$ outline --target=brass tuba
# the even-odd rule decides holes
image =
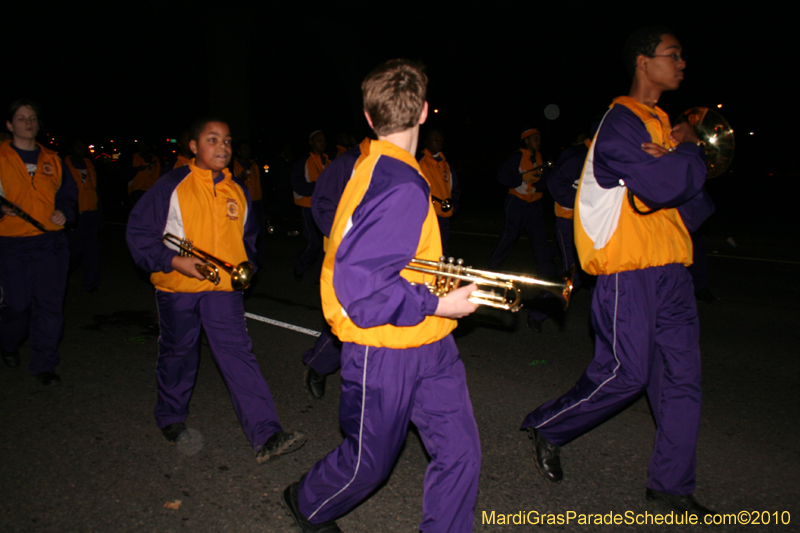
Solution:
[[[734,133],[732,128],[722,115],[715,110],[705,107],[694,107],[687,110],[676,119],[675,123],[688,122],[694,129],[703,146],[706,156],[708,173],[707,179],[718,177],[727,170],[733,159],[735,147]]]
[[[172,244],[178,247],[180,256],[185,257],[193,256],[205,262],[201,265],[196,265],[197,270],[209,281],[217,285],[219,284],[219,268],[221,268],[231,276],[231,285],[234,290],[244,290],[249,286],[252,280],[253,272],[253,266],[250,262],[246,261],[234,266],[211,255],[195,247],[189,239],[181,238],[167,232],[162,238],[163,242]]]
[[[431,283],[425,282],[426,286],[432,294],[441,297],[458,288],[461,280],[488,288],[472,292],[469,298],[471,302],[513,312],[517,312],[522,306],[520,284],[532,285],[555,295],[561,299],[565,310],[567,308],[573,287],[573,271],[560,278],[538,278],[479,270],[464,266],[462,259],[446,258],[442,255],[438,262],[429,260],[414,258],[405,269],[435,276]]]

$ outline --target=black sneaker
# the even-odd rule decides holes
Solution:
[[[171,424],[161,429],[162,433],[168,442],[173,443],[177,441],[181,434],[187,431],[187,428],[185,422],[180,422],[178,423]]]
[[[33,377],[43,386],[48,387],[53,386],[57,386],[61,384],[61,380],[59,376],[53,372],[43,372],[39,374],[37,374]]]
[[[20,354],[18,350],[10,352],[2,350],[2,358],[5,364],[10,368],[14,369],[19,367],[20,361]]]
[[[271,459],[281,455],[291,453],[298,450],[305,444],[307,437],[304,433],[298,431],[292,432],[286,432],[282,431],[272,435],[256,454],[257,463],[261,464]]]
[[[295,482],[287,487],[281,495],[281,501],[283,506],[287,512],[304,533],[341,533],[341,530],[338,526],[335,521],[331,520],[320,524],[313,524],[300,512],[299,508],[298,495],[299,483]]]

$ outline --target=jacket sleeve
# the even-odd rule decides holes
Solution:
[[[503,185],[511,189],[519,187],[523,182],[522,176],[520,174],[519,170],[523,152],[519,151],[509,158],[498,171],[498,181]]]
[[[343,238],[336,255],[333,282],[337,297],[352,321],[361,329],[389,324],[397,326],[413,326],[434,313],[438,304],[438,298],[430,293],[423,285],[413,285],[398,274],[415,256],[423,223],[427,215],[429,193],[423,185],[403,183],[370,198],[365,197],[352,216],[352,226]]]
[[[78,210],[78,192],[76,183],[67,165],[61,160],[62,174],[61,185],[55,196],[55,208],[63,213],[66,218],[66,224],[77,222]]]
[[[293,165],[291,175],[291,183],[293,191],[302,196],[309,197],[313,195],[316,183],[307,181],[305,175],[306,163],[306,159],[299,160]]]
[[[235,183],[241,188],[246,198],[247,208],[247,218],[245,222],[243,239],[248,260],[253,266],[253,273],[258,270],[256,259],[257,255],[257,244],[258,233],[260,228],[253,212],[251,195],[249,189],[242,181],[237,178],[233,178]]]
[[[457,210],[458,210],[461,193],[461,189],[460,182],[457,175],[455,171],[451,165],[450,169],[451,173],[451,201],[454,215]]]
[[[143,195],[133,208],[129,217],[126,233],[126,239],[134,261],[136,265],[148,272],[160,272],[168,273],[172,271],[171,260],[179,253],[165,246],[162,241],[169,211],[169,204],[172,193],[179,182],[171,177],[166,177],[161,179]]]
[[[697,231],[704,221],[715,211],[715,207],[704,187],[700,192],[691,199],[678,207],[678,211],[688,231],[691,232]]]
[[[563,207],[571,209],[574,207],[577,186],[585,160],[586,150],[578,151],[571,150],[564,153],[547,179],[547,188],[554,199]]]
[[[608,112],[595,139],[594,170],[597,181],[604,189],[623,185],[629,189],[650,208],[676,207],[686,202],[699,193],[705,183],[706,169],[705,157],[702,148],[690,143],[682,143],[671,153],[656,158],[642,150],[641,145],[652,140],[643,123],[633,112],[621,105],[617,105]]]
[[[336,158],[318,177],[313,193],[311,209],[313,217],[317,225],[325,236],[329,237],[336,211],[343,191],[352,174],[356,159],[346,153]]]

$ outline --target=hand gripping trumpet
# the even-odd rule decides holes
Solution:
[[[435,276],[433,282],[425,284],[432,294],[441,297],[458,288],[461,281],[476,284],[480,287],[488,287],[471,293],[469,300],[475,304],[484,305],[513,312],[517,312],[522,306],[521,300],[522,294],[519,285],[523,284],[534,286],[554,294],[562,300],[564,309],[567,308],[573,287],[573,271],[560,278],[540,279],[531,277],[472,269],[463,265],[463,259],[446,258],[442,255],[438,262],[415,258],[407,265],[406,269]]]
[[[179,248],[180,256],[185,257],[194,256],[205,263],[196,265],[198,271],[209,281],[217,285],[219,284],[219,268],[221,268],[231,276],[231,285],[234,290],[244,290],[249,286],[252,280],[253,272],[253,266],[250,262],[246,261],[234,266],[211,255],[195,247],[189,239],[182,239],[170,233],[166,233],[162,238],[163,242],[173,244]]]

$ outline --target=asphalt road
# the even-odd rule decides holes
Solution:
[[[23,346],[23,365],[17,370],[0,367],[0,532],[104,532],[269,532],[298,531],[280,506],[279,492],[338,444],[338,375],[330,377],[327,397],[315,402],[304,391],[300,356],[315,340],[304,334],[255,321],[247,321],[255,352],[273,395],[283,426],[308,432],[310,441],[298,452],[262,466],[257,465],[206,346],[187,424],[203,434],[205,445],[196,455],[186,456],[164,440],[154,422],[157,316],[152,287],[135,272],[125,249],[122,226],[107,225],[103,233],[103,286],[97,294],[82,294],[78,271],[71,276],[66,303],[66,330],[61,344],[60,387],[43,390],[26,371],[28,345]],[[712,288],[721,301],[712,304],[700,303],[704,401],[698,452],[698,499],[710,508],[771,524],[705,528],[721,531],[800,531],[798,414],[799,258],[797,244],[743,240],[731,249],[723,234],[710,237]],[[528,411],[570,388],[592,356],[592,341],[588,332],[589,293],[579,291],[561,325],[548,320],[541,335],[527,330],[523,315],[484,309],[462,321],[455,334],[467,371],[471,395],[482,440],[483,459],[475,531],[676,531],[686,526],[579,525],[577,516],[567,525],[499,525],[497,517],[521,512],[534,519],[544,513],[635,516],[658,511],[644,501],[646,471],[655,431],[645,398],[563,448],[564,482],[553,486],[536,473],[530,440],[517,428]],[[422,482],[428,459],[413,428],[389,479],[374,495],[337,521],[344,532],[416,531],[421,515]],[[299,284],[291,278],[291,259],[302,245],[300,239],[276,235],[269,237],[269,259],[246,303],[248,312],[319,331],[322,323],[318,287],[309,277]],[[485,266],[497,236],[480,234],[464,223],[452,237],[451,250],[476,266]],[[525,271],[532,258],[527,241],[520,240],[506,264],[508,270]],[[485,523],[494,511],[495,524]]]

